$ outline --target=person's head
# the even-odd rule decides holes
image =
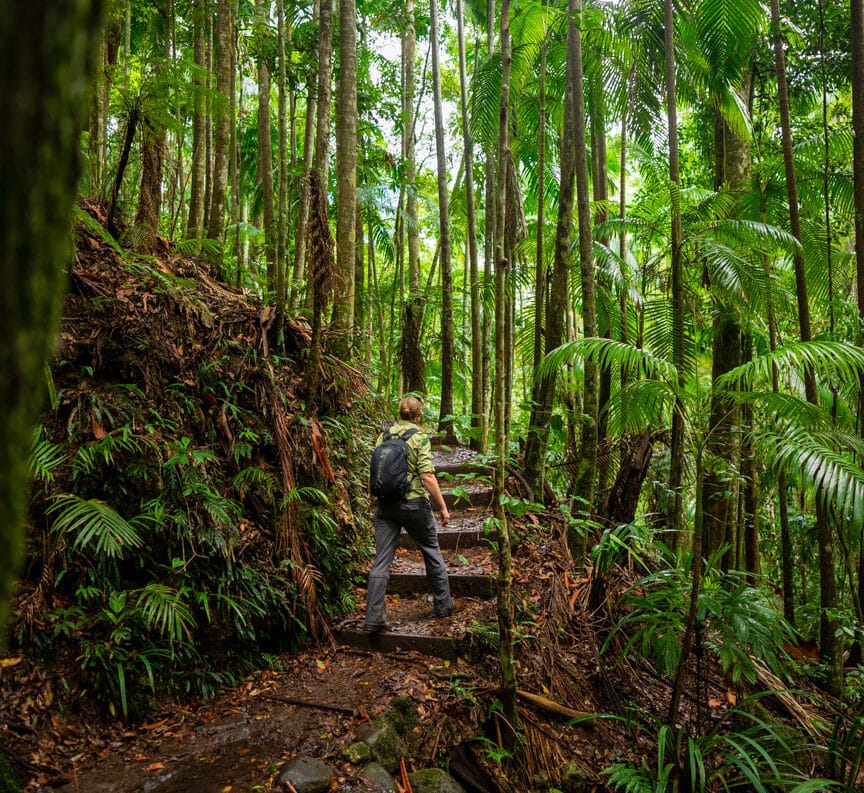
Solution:
[[[400,401],[398,409],[399,419],[407,421],[417,422],[421,416],[422,412],[422,402],[418,398],[411,396],[406,396]]]

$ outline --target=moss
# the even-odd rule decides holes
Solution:
[[[21,785],[16,778],[11,764],[8,758],[4,755],[0,754],[0,793],[20,793],[21,789]]]

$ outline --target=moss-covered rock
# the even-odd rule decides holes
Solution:
[[[357,741],[345,747],[342,752],[342,757],[347,761],[353,764],[358,764],[367,762],[372,758],[370,747],[365,743],[361,741]]]
[[[465,793],[463,788],[445,772],[439,768],[428,768],[410,774],[409,777],[414,793]]]
[[[373,759],[391,773],[395,773],[399,766],[400,759],[405,753],[405,745],[394,729],[387,721],[379,720],[362,725],[357,731],[356,738],[369,746]]]
[[[404,695],[398,695],[391,701],[389,710],[386,715],[386,720],[400,736],[404,737],[408,735],[412,729],[419,724],[419,720],[417,710],[414,701],[410,696]]]

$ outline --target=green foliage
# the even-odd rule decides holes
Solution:
[[[784,642],[794,641],[794,631],[778,613],[777,605],[765,592],[747,585],[743,575],[734,571],[722,573],[709,560],[699,595],[696,616],[698,629],[707,647],[715,652],[725,673],[736,683],[745,680],[752,683],[757,678],[753,658],[763,661],[778,677],[785,677],[788,667],[784,649]],[[626,598],[630,609],[607,638],[603,651],[610,647],[612,638],[622,631],[632,631],[626,639],[624,653],[633,649],[653,661],[659,672],[672,676],[679,665],[681,649],[680,637],[683,633],[689,604],[690,584],[686,569],[679,567],[667,567],[651,573],[631,588]]]
[[[637,766],[629,762],[615,763],[604,771],[612,787],[625,793],[704,793],[715,790],[752,790],[761,793],[784,791],[791,793],[813,793],[834,788],[830,780],[810,778],[808,769],[799,767],[809,748],[800,736],[782,727],[772,725],[751,714],[746,708],[752,703],[743,702],[729,714],[739,727],[727,733],[724,724],[718,724],[704,735],[689,736],[664,724],[657,730],[657,752],[652,764],[647,757]]]

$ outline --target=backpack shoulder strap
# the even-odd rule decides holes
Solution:
[[[402,440],[406,441],[415,434],[420,431],[416,428],[412,428],[405,432],[400,436]]]

